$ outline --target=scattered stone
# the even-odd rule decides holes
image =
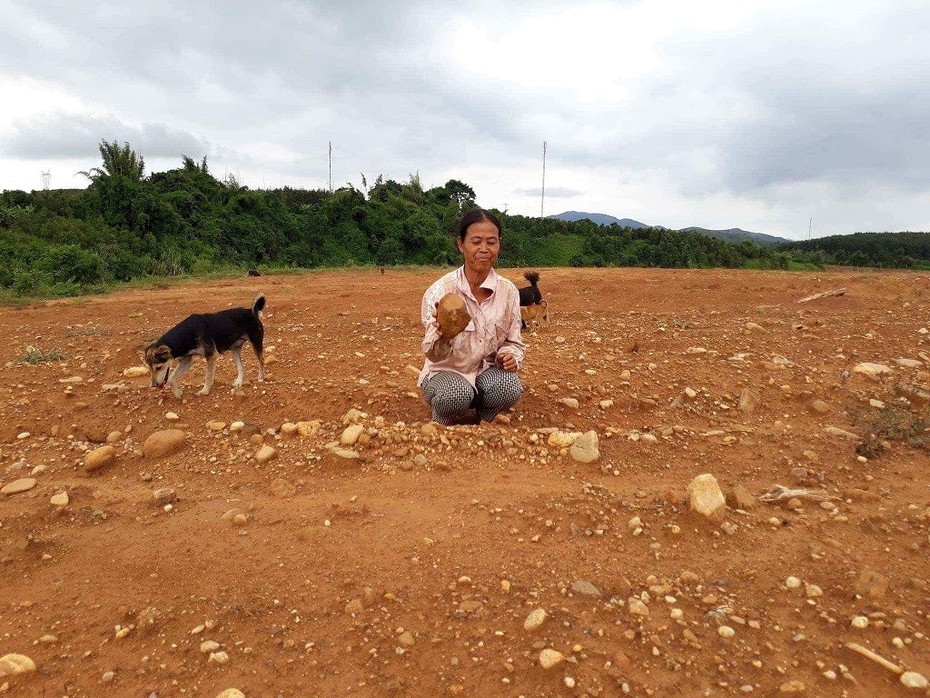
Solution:
[[[227,652],[223,651],[219,651],[210,654],[208,661],[208,663],[226,664],[229,660],[229,656]]]
[[[51,497],[50,502],[53,506],[63,507],[69,505],[69,497],[67,492],[61,492]]]
[[[829,404],[822,400],[817,399],[812,401],[811,405],[811,409],[819,414],[825,414],[829,412],[830,408]]]
[[[572,591],[585,596],[600,597],[602,592],[593,584],[585,580],[578,580],[572,584]]]
[[[246,698],[245,694],[237,688],[228,688],[217,694],[216,698]]]
[[[341,458],[348,459],[357,459],[360,457],[358,452],[351,449],[345,448],[339,446],[335,446],[330,449],[333,454]]]
[[[405,631],[399,635],[397,639],[399,644],[404,647],[412,647],[415,643],[415,639],[413,635],[410,631]]]
[[[557,400],[562,404],[574,410],[578,409],[580,404],[578,400],[574,398],[567,397]]]
[[[185,445],[186,441],[186,435],[184,431],[177,429],[171,429],[153,432],[145,441],[143,445],[143,453],[145,457],[151,459],[158,458],[175,453],[182,449]]]
[[[570,448],[569,453],[573,460],[583,463],[590,463],[599,459],[598,437],[596,432],[592,430],[585,433],[574,442]]]
[[[341,445],[346,446],[351,446],[358,442],[359,438],[366,428],[361,424],[353,424],[345,428],[341,435],[340,440]]]
[[[206,640],[201,643],[200,648],[201,653],[209,653],[214,652],[220,648],[220,644],[218,642],[211,640]]]
[[[741,484],[736,484],[727,494],[726,501],[734,509],[748,510],[754,507],[756,503],[755,497]]]
[[[547,440],[548,445],[555,448],[567,448],[574,444],[575,441],[582,436],[582,432],[565,432],[556,430],[550,433]]]
[[[86,454],[84,461],[84,468],[86,472],[93,472],[102,468],[116,461],[116,449],[111,445],[104,445]]]
[[[123,437],[123,433],[119,431],[115,430],[109,433],[106,438],[106,443],[111,444],[119,442]]]
[[[868,569],[864,569],[859,575],[855,584],[855,590],[858,595],[872,599],[880,599],[884,597],[888,587],[888,579],[878,573]]]
[[[747,387],[742,390],[740,396],[738,403],[738,408],[741,412],[749,414],[753,412],[757,409],[761,402],[759,394]]]
[[[219,432],[226,428],[226,423],[221,421],[212,421],[207,423],[208,429],[212,431]]]
[[[547,617],[547,614],[545,610],[541,608],[537,608],[530,612],[524,623],[524,629],[528,631],[532,631],[541,627]]]
[[[265,463],[275,458],[278,452],[272,446],[264,445],[255,454],[255,459],[257,463]]]
[[[0,677],[12,676],[31,672],[36,670],[36,666],[33,660],[25,655],[12,653],[0,657]]]
[[[297,422],[297,429],[300,436],[305,437],[311,437],[316,435],[321,425],[320,420],[314,420],[310,421],[303,421]]]
[[[779,692],[783,694],[802,693],[806,693],[806,685],[801,681],[795,679],[782,684],[779,689]]]
[[[723,625],[718,628],[718,635],[723,638],[726,639],[732,638],[735,634],[735,630],[729,626]]]
[[[893,361],[896,365],[907,368],[919,368],[923,366],[922,362],[917,360],[905,358],[898,358]]]
[[[800,579],[793,576],[789,576],[785,582],[785,586],[789,589],[797,589],[801,587],[802,583]]]
[[[876,363],[864,362],[858,364],[853,368],[853,372],[861,374],[874,379],[878,379],[879,376],[892,373],[893,369],[887,365]]]
[[[280,429],[281,435],[289,437],[293,436],[298,433],[298,428],[296,424],[290,422],[286,422],[281,425]]]
[[[35,487],[37,482],[36,478],[22,478],[13,481],[4,486],[0,491],[0,494],[8,495],[12,495],[28,491]]]
[[[168,421],[176,421],[180,419],[178,414],[172,411],[170,411],[165,414],[165,419]]]
[[[134,378],[137,377],[148,376],[150,372],[147,366],[133,366],[123,370],[122,374],[126,377]]]
[[[171,488],[160,488],[153,491],[153,498],[157,506],[164,506],[173,503],[177,500],[177,494],[175,490]]]
[[[850,440],[858,441],[860,438],[857,434],[832,426],[828,426],[824,428],[824,432],[830,435],[841,437]]]
[[[864,629],[868,627],[869,623],[868,617],[864,616],[854,616],[851,621],[851,627],[858,629]]]
[[[643,601],[636,597],[628,598],[627,607],[629,614],[639,616],[649,616],[649,609]]]
[[[911,671],[906,671],[901,674],[900,681],[905,687],[912,689],[926,689],[930,685],[927,678],[917,672]]]
[[[724,496],[715,477],[711,474],[703,474],[694,478],[687,488],[689,499],[690,509],[713,521],[718,522],[722,521],[725,515],[726,504]]]
[[[541,650],[539,657],[539,662],[543,669],[548,669],[553,668],[565,661],[565,656],[561,653],[555,650],[548,648]]]

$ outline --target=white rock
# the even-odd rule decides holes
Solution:
[[[703,474],[694,478],[687,488],[689,499],[690,509],[713,521],[719,522],[724,518],[726,507],[725,498],[715,477],[711,474]]]
[[[269,445],[263,445],[256,453],[254,457],[257,463],[264,463],[269,461],[276,457],[277,453],[276,449]]]
[[[537,608],[530,612],[524,623],[524,629],[530,631],[538,629],[543,623],[547,617],[547,614],[545,610],[541,608]]]
[[[201,643],[200,648],[201,653],[207,653],[214,652],[220,648],[220,644],[218,642],[211,640],[206,640]]]
[[[50,503],[55,506],[67,506],[69,503],[69,497],[67,492],[61,492],[51,497]]]
[[[864,629],[868,627],[869,621],[868,617],[864,616],[856,616],[851,619],[851,627],[858,629]]]
[[[237,688],[228,688],[217,694],[216,698],[246,698],[245,694]]]
[[[572,409],[578,410],[580,404],[578,400],[574,398],[567,397],[559,399],[559,402]]]
[[[853,368],[853,372],[861,374],[871,378],[877,379],[879,376],[892,373],[893,369],[886,365],[877,363],[863,362],[858,364]]]
[[[731,638],[735,635],[735,631],[732,627],[724,625],[718,628],[718,633],[721,637],[726,639]]]
[[[598,437],[596,432],[592,430],[585,433],[574,442],[570,448],[569,453],[573,460],[583,463],[591,463],[599,459]]]
[[[649,609],[643,601],[636,597],[632,597],[628,599],[627,605],[628,611],[631,615],[644,616],[649,616]]]
[[[123,376],[132,378],[146,376],[150,374],[148,367],[144,366],[133,366],[123,370]]]
[[[898,358],[894,360],[894,363],[901,367],[910,368],[919,368],[923,366],[922,362],[917,360],[905,358]]]
[[[901,683],[908,688],[919,689],[926,689],[928,686],[928,679],[919,673],[912,671],[907,671],[901,674],[900,679]]]
[[[557,448],[566,448],[571,446],[576,440],[582,436],[582,432],[565,432],[556,430],[549,434],[547,441],[548,445]]]
[[[793,576],[789,576],[785,582],[785,586],[790,589],[797,589],[801,587],[802,583],[800,579]]]
[[[352,446],[358,441],[365,428],[362,424],[352,424],[344,429],[341,435],[340,440],[341,445],[346,446]]]
[[[541,651],[539,657],[539,664],[545,669],[550,669],[564,662],[565,656],[561,653],[555,650],[547,648]]]
[[[0,657],[0,677],[11,676],[36,671],[36,666],[33,660],[25,655],[12,653]]]

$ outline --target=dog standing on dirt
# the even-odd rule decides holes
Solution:
[[[542,321],[548,322],[548,304],[544,299],[540,303],[526,306],[521,306],[520,309],[523,329],[529,329],[532,333],[541,328]]]
[[[531,285],[519,288],[519,303],[521,307],[521,329],[528,329],[528,316],[536,321],[537,326],[539,325],[538,318],[543,317],[547,319],[546,311],[542,304],[546,303],[543,299],[542,294],[538,287],[538,283],[540,276],[539,272],[533,271],[526,271],[523,276]],[[527,308],[532,308],[532,310],[524,310]]]
[[[233,387],[239,387],[243,384],[244,368],[241,357],[241,347],[247,341],[251,344],[259,361],[258,381],[264,381],[263,335],[264,330],[260,317],[265,306],[265,296],[258,295],[250,308],[233,308],[209,314],[193,314],[172,328],[145,350],[145,362],[151,371],[153,387],[169,386],[176,397],[180,397],[181,391],[178,382],[191,366],[194,357],[200,355],[206,359],[206,373],[204,386],[197,394],[208,395],[212,387],[218,355],[231,349],[239,373]],[[180,359],[175,371],[171,371],[172,361]]]

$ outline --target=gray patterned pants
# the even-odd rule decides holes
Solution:
[[[477,376],[475,389],[458,373],[445,371],[436,373],[430,378],[424,379],[420,386],[426,401],[432,408],[432,421],[446,425],[454,422],[467,410],[473,407],[479,420],[490,422],[503,410],[515,404],[522,395],[522,385],[516,373],[493,366]]]

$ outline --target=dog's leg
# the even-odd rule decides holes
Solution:
[[[238,373],[237,378],[233,384],[233,386],[237,388],[242,386],[244,377],[244,367],[241,356],[241,347],[233,347],[232,352],[234,361],[237,367]]]
[[[208,395],[212,387],[214,379],[217,358],[217,354],[212,354],[206,357],[206,368],[205,383],[202,389],[197,393],[200,395]]]
[[[180,379],[189,369],[194,358],[190,356],[185,356],[180,361],[176,369],[171,374],[165,385],[170,388],[175,397],[181,398],[182,391],[179,385],[177,384]]]
[[[265,374],[264,358],[263,351],[259,350],[256,350],[256,355],[258,359],[259,366],[258,371],[258,382],[264,382]]]

